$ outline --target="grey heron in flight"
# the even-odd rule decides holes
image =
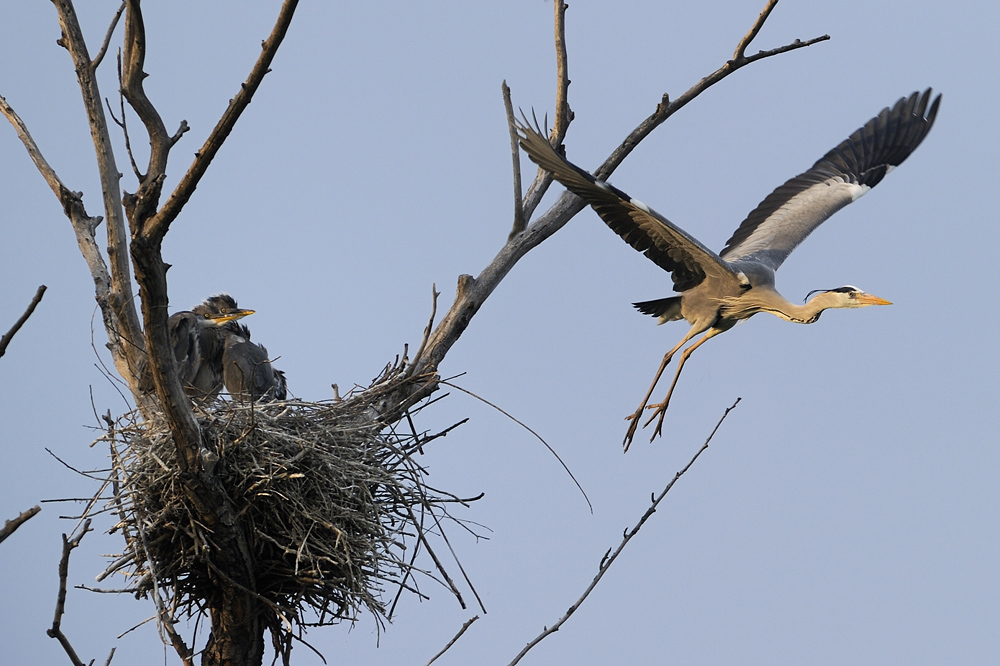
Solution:
[[[209,297],[189,311],[177,312],[168,318],[168,327],[181,381],[188,395],[194,398],[210,400],[216,397],[224,385],[234,399],[286,398],[284,373],[272,369],[264,348],[249,341],[249,330],[236,321],[255,312],[239,308],[234,298],[224,293]]]
[[[718,255],[688,233],[628,194],[594,177],[556,152],[538,128],[517,123],[520,143],[531,159],[568,189],[591,205],[601,219],[626,242],[671,275],[675,291],[681,295],[633,304],[641,313],[657,317],[660,323],[684,319],[692,326],[686,335],[666,353],[642,404],[627,420],[631,421],[623,445],[627,451],[644,409],[655,410],[643,427],[659,417],[651,440],[661,433],[664,415],[682,369],[692,352],[705,342],[759,312],[768,312],[788,321],[807,324],[817,321],[824,310],[891,304],[852,286],[819,291],[803,305],[793,304],[780,295],[774,287],[774,273],[797,246],[825,220],[875,186],[917,148],[931,128],[939,108],[940,94],[931,102],[932,89],[916,92],[888,107],[802,173],[775,189],[746,217]],[[668,362],[686,343],[704,332],[702,337],[682,351],[674,377],[663,402],[646,406]]]

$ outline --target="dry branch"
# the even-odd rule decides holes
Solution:
[[[195,159],[162,208],[145,228],[144,233],[148,238],[162,238],[170,224],[177,216],[192,194],[205,172],[252,98],[269,69],[275,55],[284,38],[299,0],[284,0],[270,36],[262,43],[262,51],[252,70],[201,148],[197,153]]]
[[[112,36],[121,16],[124,12],[126,7],[126,3],[124,0],[116,12],[110,24],[98,53],[91,63],[91,68],[95,70],[98,68],[108,50]]]
[[[486,268],[476,277],[465,275],[459,276],[459,287],[454,302],[433,333],[424,354],[413,361],[419,374],[433,374],[453,344],[458,340],[482,305],[520,258],[564,226],[585,204],[580,198],[565,191],[551,208],[517,234],[513,234]],[[713,73],[705,77],[672,102],[665,93],[653,113],[637,127],[593,174],[605,181],[632,150],[659,125],[710,87],[744,66],[761,59],[807,46],[830,38],[825,35],[804,42],[797,40],[787,45],[750,56],[728,61]],[[556,124],[551,137],[560,141],[558,126],[566,127],[571,119],[566,93],[569,84],[564,46],[564,26],[566,5],[560,0],[554,0],[555,6],[557,45],[557,71],[558,79]],[[539,173],[525,197],[523,209],[526,217],[530,216],[551,181],[549,174]],[[738,51],[745,49],[760,30],[776,0],[769,0],[768,5],[739,43]],[[425,393],[432,391],[436,386],[419,387]]]
[[[94,238],[97,218],[91,227],[82,205],[82,195],[78,195],[80,211],[70,215],[81,249],[86,257],[97,288],[96,297],[101,310],[116,367],[137,395],[138,382],[131,369],[137,367],[143,351],[142,332],[133,301],[128,239],[121,202],[120,173],[117,167],[108,125],[96,76],[81,27],[71,0],[53,0],[62,30],[60,45],[67,49],[72,58],[94,144],[103,196],[102,200],[107,232],[107,263],[106,265]]]
[[[554,5],[555,12],[554,19],[554,37],[557,59],[557,78],[554,125],[549,138],[554,145],[560,145],[564,139],[573,116],[568,100],[568,92],[570,81],[568,71],[568,57],[565,32],[565,15],[569,5],[559,0],[555,0]]]
[[[61,629],[61,621],[65,611],[69,560],[72,550],[79,546],[80,542],[87,532],[91,531],[90,525],[91,521],[87,519],[80,530],[71,538],[64,534],[62,536],[63,544],[62,555],[59,566],[59,588],[56,607],[52,625],[46,632],[48,636],[57,639],[74,666],[85,666]]]
[[[609,551],[602,558],[598,567],[598,572],[583,593],[555,623],[546,628],[526,645],[507,666],[514,666],[536,645],[550,635],[558,631],[562,626],[586,600],[594,589],[631,540],[655,512],[662,501],[675,484],[693,465],[700,456],[707,448],[721,425],[728,415],[739,403],[741,399],[737,398],[733,405],[727,408],[703,444],[686,465],[679,471],[675,475],[662,491],[653,500],[650,506],[636,524],[624,534],[622,540],[613,552]]]
[[[568,73],[568,55],[565,36],[566,11],[569,5],[560,0],[554,0],[554,38],[556,53],[556,70],[557,80],[555,98],[555,115],[553,128],[549,138],[553,145],[557,146],[562,144],[573,116],[568,100],[568,93],[570,81]],[[538,168],[535,178],[529,187],[523,203],[524,216],[527,220],[532,216],[552,181],[551,174]],[[515,133],[513,113],[508,113],[508,130]]]
[[[752,27],[739,43],[736,49],[732,60],[735,62],[742,62],[745,58],[745,50],[757,35],[773,9],[779,0],[768,0],[767,4],[760,14]]]
[[[2,528],[0,528],[0,542],[2,542],[17,530],[23,524],[35,515],[40,512],[41,508],[36,505],[30,509],[26,510],[13,519],[6,520]]]
[[[444,648],[431,658],[424,666],[429,666],[439,658],[456,643],[472,624],[480,618],[477,614],[465,622],[455,636],[446,644]]]
[[[7,333],[0,337],[0,358],[4,355],[8,346],[15,335],[30,317],[41,300],[47,288],[45,285],[40,285],[26,310],[10,329]]]

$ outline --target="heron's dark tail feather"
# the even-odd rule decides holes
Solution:
[[[663,324],[663,322],[681,319],[681,296],[665,298],[633,303],[633,306],[643,314],[659,318]]]

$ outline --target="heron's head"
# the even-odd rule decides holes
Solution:
[[[891,305],[891,302],[865,292],[855,286],[847,285],[836,289],[826,290],[815,290],[808,293],[806,298],[807,302],[813,294],[817,294],[814,299],[822,299],[825,307],[830,308],[859,308],[874,305]]]
[[[229,322],[254,314],[255,310],[240,309],[233,297],[226,293],[222,293],[207,298],[199,305],[192,309],[192,312],[201,316],[216,326],[221,326]]]

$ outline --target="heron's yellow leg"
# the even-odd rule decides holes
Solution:
[[[646,409],[655,410],[643,426],[644,427],[648,426],[653,420],[658,418],[657,424],[653,434],[650,439],[651,441],[662,434],[662,425],[668,405],[679,378],[679,376],[687,360],[694,350],[711,338],[722,333],[725,329],[712,328],[700,339],[682,352],[675,375],[665,398],[661,403],[647,406]]]
[[[630,424],[624,439],[623,444],[624,451],[628,450],[637,429],[638,423],[655,388],[662,375],[664,370],[669,363],[673,355],[685,344],[696,335],[701,332],[693,327],[676,346],[671,349],[665,354],[653,381],[639,407],[633,414],[626,417]]]

